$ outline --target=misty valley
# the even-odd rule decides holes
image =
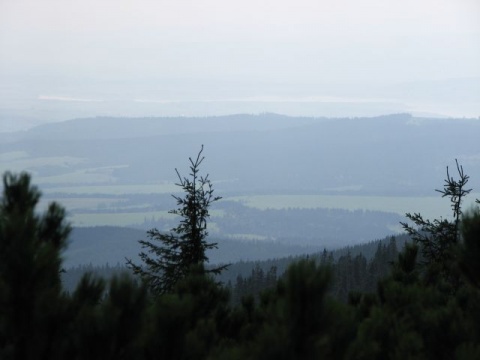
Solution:
[[[23,132],[0,133],[0,170],[4,174],[0,207],[1,262],[0,299],[4,311],[0,313],[0,358],[96,359],[117,358],[134,359],[312,359],[316,358],[369,359],[402,358],[473,359],[480,355],[480,267],[479,197],[480,161],[480,123],[478,119],[426,118],[403,114],[366,118],[334,118],[292,117],[267,113],[258,115],[158,118],[86,118],[42,125]]]
[[[463,119],[431,119],[402,114],[371,118],[346,118],[342,119],[291,117],[272,114],[193,118],[100,118],[80,119],[39,126],[27,131],[1,134],[1,172],[28,170],[42,190],[44,207],[49,201],[58,201],[67,208],[69,220],[77,227],[116,226],[147,230],[155,227],[163,231],[171,229],[177,220],[175,216],[168,213],[176,204],[171,195],[179,191],[175,183],[175,168],[187,173],[185,162],[203,143],[207,157],[204,172],[210,174],[217,194],[223,199],[212,206],[209,223],[210,236],[228,241],[243,243],[263,241],[281,246],[300,246],[298,251],[330,250],[383,238],[401,232],[400,223],[407,212],[418,211],[433,218],[449,216],[449,206],[433,189],[440,186],[445,167],[452,164],[457,157],[473,174],[480,172],[480,163],[477,144],[480,133],[478,121]],[[135,243],[140,237],[125,241],[127,253],[122,254],[119,246],[106,239],[87,245],[89,239],[81,239],[74,233],[72,243],[66,253],[66,263],[70,265],[88,264],[99,265],[121,263],[125,256],[136,256]],[[259,254],[249,250],[210,258],[213,262],[247,260]],[[75,256],[69,255],[76,248]]]
[[[355,360],[480,360],[480,0],[344,0],[340,1],[292,0],[260,1],[44,0],[0,1],[0,360],[301,360],[332,359]]]

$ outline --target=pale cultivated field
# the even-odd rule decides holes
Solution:
[[[337,208],[351,210],[365,210],[391,212],[404,216],[407,212],[414,213],[420,213],[428,218],[450,217],[452,215],[449,199],[443,198],[438,193],[438,196],[422,197],[357,196],[333,195],[266,195],[244,196],[235,197],[228,199],[238,201],[247,206],[254,207],[260,209],[317,208]],[[480,193],[471,193],[464,203],[463,208],[467,209],[472,206],[476,198],[480,198]]]
[[[55,193],[60,194],[83,195],[91,195],[95,194],[102,195],[117,195],[140,194],[165,194],[179,192],[179,187],[172,183],[159,183],[157,184],[121,185],[112,185],[70,186],[63,186],[45,189],[43,192],[46,194],[51,194]]]

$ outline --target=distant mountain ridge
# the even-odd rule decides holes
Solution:
[[[359,188],[359,193],[394,194],[412,195],[419,192],[434,194],[432,189],[441,184],[446,166],[454,165],[454,159],[458,159],[470,174],[480,174],[480,151],[477,144],[480,134],[480,121],[476,119],[435,119],[412,117],[409,113],[370,118],[344,118],[340,119],[289,117],[273,114],[196,118],[104,118],[82,119],[40,126],[27,132],[15,133],[7,139],[3,133],[0,152],[4,154],[20,153],[24,157],[3,162],[1,170],[24,169],[36,174],[38,183],[75,185],[83,185],[81,174],[88,174],[89,184],[149,184],[165,181],[175,181],[174,168],[182,169],[188,158],[197,152],[201,144],[205,144],[205,171],[211,174],[213,180],[223,180],[217,187],[221,191],[250,192],[316,192],[331,188]],[[71,162],[62,162],[60,158],[78,160]]]
[[[76,140],[99,139],[120,139],[159,136],[165,135],[212,132],[224,132],[247,131],[253,130],[257,131],[279,129],[308,124],[318,121],[320,118],[294,118],[277,114],[265,114],[259,115],[237,114],[223,116],[201,117],[141,117],[137,118],[125,117],[107,117],[81,118],[60,122],[40,125],[22,133],[23,138],[38,139],[69,139]]]

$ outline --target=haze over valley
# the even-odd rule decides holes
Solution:
[[[80,0],[0,0],[0,236],[0,359],[210,359],[386,359],[480,359],[480,0]]]
[[[450,217],[451,211],[447,200],[441,198],[435,190],[443,186],[447,166],[454,167],[456,158],[473,178],[472,188],[478,192],[475,182],[476,174],[480,174],[480,155],[478,145],[480,122],[476,119],[441,119],[414,117],[407,113],[369,118],[336,118],[290,117],[272,114],[194,118],[87,118],[42,125],[26,131],[1,134],[1,171],[29,171],[44,194],[43,204],[55,200],[67,207],[69,219],[75,227],[112,226],[135,228],[145,231],[154,227],[167,231],[176,225],[177,218],[167,212],[177,206],[171,195],[179,192],[175,170],[188,176],[188,158],[194,156],[203,144],[205,160],[201,170],[213,180],[215,193],[224,198],[212,208],[209,230],[212,237],[226,241],[242,243],[245,249],[217,259],[224,262],[245,259],[258,254],[253,244],[261,242],[278,244],[282,256],[363,243],[401,232],[400,224],[406,212],[420,212],[429,218]],[[84,243],[90,254],[78,250],[79,237],[73,236],[72,253],[83,254],[78,259],[68,256],[71,265],[87,261],[100,265],[103,259],[114,264],[135,253],[137,237],[129,241],[123,237],[122,244],[106,239],[101,252]],[[464,205],[468,206],[476,199],[473,193]],[[271,257],[273,253],[265,252],[262,257]]]
[[[69,2],[25,0],[0,3],[0,172],[28,172],[43,193],[41,209],[54,200],[66,207],[69,220],[75,228],[65,258],[66,265],[124,263],[125,257],[137,257],[139,235],[154,227],[168,232],[179,220],[168,212],[177,206],[171,194],[178,194],[176,169],[186,177],[189,161],[204,146],[203,174],[210,174],[216,194],[223,198],[212,207],[208,233],[223,245],[209,257],[216,263],[251,259],[256,260],[336,249],[399,234],[407,212],[419,212],[429,218],[450,218],[450,204],[434,190],[442,187],[447,167],[454,169],[456,158],[471,177],[474,191],[464,203],[468,207],[478,197],[480,170],[480,8],[477,0],[405,1],[364,0],[325,1],[299,0],[225,2],[218,0],[168,2],[119,0]]]

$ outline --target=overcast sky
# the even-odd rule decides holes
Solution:
[[[300,90],[303,83],[311,96],[329,96],[327,87],[384,85],[408,82],[480,77],[480,0],[305,0],[243,1],[213,0],[0,0],[0,95],[13,102],[27,95],[35,99],[64,98],[91,100],[117,96],[115,91],[136,97],[178,100],[213,99],[220,94],[201,90],[205,83],[252,84],[271,84],[263,87],[263,93],[232,92],[227,95],[231,98],[270,96],[269,90],[277,84],[296,84]],[[164,91],[157,95],[153,84],[161,86]],[[189,91],[178,91],[180,82]],[[172,92],[164,92],[171,85]]]

